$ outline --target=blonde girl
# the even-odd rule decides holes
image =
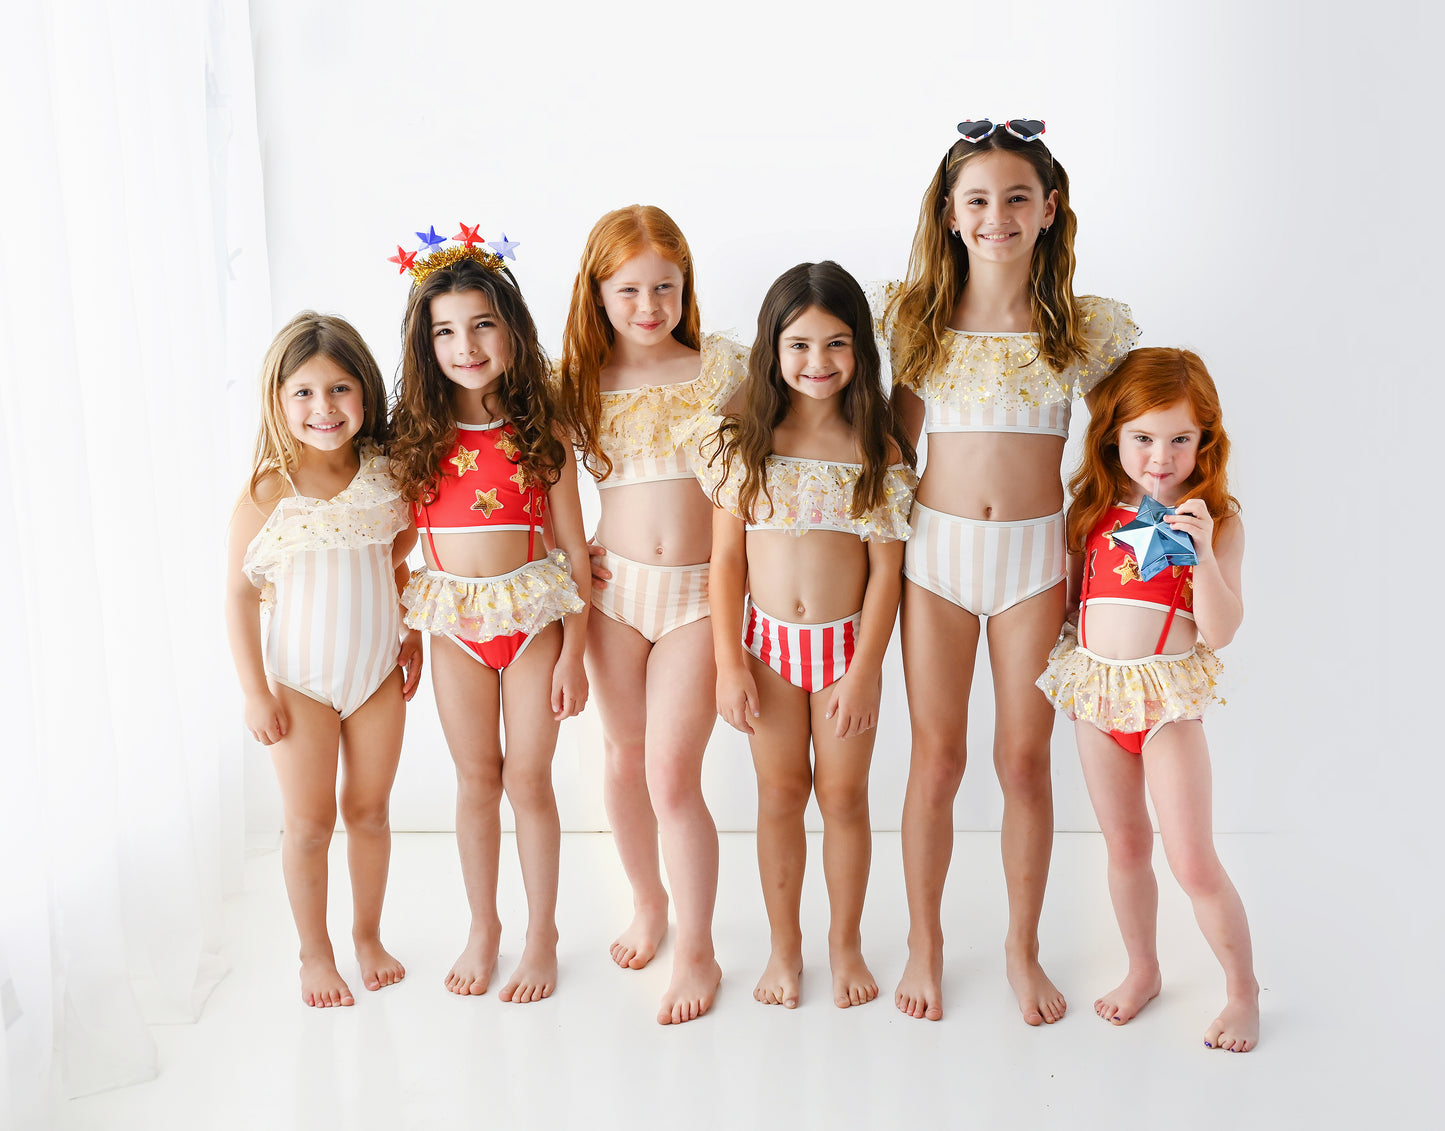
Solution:
[[[718,714],[749,737],[758,780],[758,861],[771,935],[771,957],[753,993],[758,1002],[796,1008],[800,997],[802,942],[799,913],[806,849],[803,815],[810,796],[816,796],[824,821],[823,862],[831,910],[829,944],[833,1003],[843,1008],[874,1000],[877,985],[863,957],[860,924],[871,856],[868,779],[879,709],[882,658],[897,614],[903,549],[914,485],[912,446],[891,422],[867,302],[855,279],[834,262],[799,264],[774,282],[761,307],[745,408],[724,422],[702,477],[717,504],[714,514],[712,603]]]
[[[664,861],[677,916],[672,976],[656,1016],[661,1024],[688,1022],[709,1010],[721,976],[713,948],[712,921],[717,882],[718,835],[701,790],[701,763],[713,725],[713,670],[708,599],[711,507],[692,475],[693,452],[746,373],[743,349],[719,335],[701,335],[690,249],[674,221],[658,207],[635,205],[604,215],[589,235],[573,290],[558,373],[575,441],[601,492],[592,607],[586,662],[600,708],[605,744],[604,798],[614,839],[633,893],[634,919],[610,946],[611,959],[622,969],[642,969],[651,961],[668,928],[668,899],[660,868]]]
[[[266,355],[261,374],[262,411],[252,475],[230,521],[226,607],[227,634],[245,699],[245,726],[271,753],[284,803],[283,874],[300,941],[302,999],[309,1006],[351,1006],[354,997],[338,970],[326,925],[327,852],[336,821],[338,766],[344,766],[339,807],[346,830],[353,903],[353,941],[364,987],[373,991],[401,980],[406,970],[380,943],[380,920],[390,854],[388,803],[401,749],[405,709],[421,673],[419,635],[403,631],[397,595],[416,536],[381,449],[387,438],[385,387],[376,363],[359,334],[343,319],[305,311],[281,328]]]
[[[1227,1002],[1205,1031],[1205,1046],[1246,1053],[1259,1041],[1258,989],[1245,910],[1213,847],[1211,808],[1211,770],[1201,716],[1214,699],[1220,664],[1213,651],[1231,642],[1243,618],[1241,571],[1244,537],[1238,504],[1227,488],[1228,440],[1214,383],[1199,358],[1186,350],[1136,349],[1095,392],[1082,465],[1070,482],[1068,543],[1074,565],[1073,590],[1080,594],[1076,631],[1065,631],[1038,685],[1074,723],[1085,780],[1108,847],[1110,892],[1129,961],[1124,982],[1094,1002],[1096,1014],[1116,1025],[1128,1023],[1161,988],[1156,939],[1158,891],[1152,864],[1154,834],[1145,800],[1147,784],[1170,869],[1191,899],[1196,920],[1225,972]],[[1145,497],[1176,510],[1162,521],[1190,536],[1198,564],[1166,564],[1156,572],[1133,541]]]
[[[468,941],[444,981],[453,994],[485,994],[497,960],[501,929],[497,906],[501,798],[505,791],[513,812],[529,916],[522,955],[499,994],[503,1001],[527,1004],[550,996],[557,980],[556,906],[560,825],[551,776],[559,721],[581,712],[588,693],[582,664],[587,606],[577,597],[577,584],[588,580],[576,470],[548,394],[548,369],[530,313],[501,257],[467,243],[442,249],[416,263],[404,321],[403,354],[394,410],[393,465],[420,532],[425,562],[403,593],[407,623],[432,635],[432,675],[438,713],[457,772],[457,839],[471,919]]]
[[[1112,300],[1073,295],[1075,217],[1070,207],[1068,176],[1042,141],[1043,122],[1016,119],[1002,125],[967,121],[938,166],[923,198],[906,281],[890,286],[883,330],[890,340],[896,413],[910,439],[928,432],[928,450],[904,566],[901,629],[913,748],[901,827],[910,918],[908,962],[895,994],[897,1008],[915,1018],[941,1019],[943,955],[942,896],[953,847],[953,805],[965,766],[969,696],[980,637],[986,631],[995,695],[994,765],[1004,794],[1002,851],[1008,897],[1007,976],[1027,1024],[1051,1023],[1062,1017],[1067,1003],[1040,966],[1038,928],[1054,833],[1049,748],[1054,715],[1034,685],[1064,618],[1066,594],[1061,461],[1073,398],[1086,394],[1124,356],[1137,333],[1126,307]]]

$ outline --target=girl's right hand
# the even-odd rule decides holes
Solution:
[[[244,722],[247,729],[258,742],[266,746],[272,745],[285,736],[289,727],[289,721],[284,708],[276,697],[268,692],[245,699]]]
[[[749,720],[760,716],[760,702],[755,682],[750,672],[744,667],[739,667],[719,671],[716,694],[717,713],[733,728],[747,735],[756,734]]]
[[[606,584],[613,576],[611,572],[601,565],[599,558],[606,553],[605,547],[594,541],[589,541],[588,546],[593,588],[597,590],[606,589]]]

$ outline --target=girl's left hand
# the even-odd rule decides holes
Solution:
[[[403,671],[403,691],[404,701],[409,702],[413,697],[418,687],[423,664],[423,652],[420,631],[413,629],[404,632],[400,642],[398,662]]]
[[[858,668],[853,668],[833,684],[825,716],[830,719],[837,717],[836,734],[839,739],[853,737],[873,728],[877,723],[881,693],[881,675],[872,679],[858,679]]]
[[[1174,514],[1164,516],[1166,523],[1172,528],[1187,533],[1194,542],[1196,556],[1203,560],[1213,556],[1212,541],[1214,522],[1203,499],[1193,498],[1179,503]]]
[[[554,668],[551,693],[551,705],[554,712],[554,719],[558,722],[581,713],[587,701],[589,689],[582,658],[570,658],[564,654],[557,662]]]

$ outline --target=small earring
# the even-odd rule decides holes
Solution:
[[[950,235],[956,237],[960,237],[960,231],[957,229],[950,229]]]
[[[1046,235],[1050,229],[1050,225],[1046,225],[1041,228],[1040,233],[1041,236]]]

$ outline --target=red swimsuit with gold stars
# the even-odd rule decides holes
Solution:
[[[412,507],[417,528],[427,539],[434,568],[415,571],[402,599],[408,626],[447,636],[486,666],[501,671],[515,660],[538,631],[553,621],[582,608],[563,551],[557,550],[533,561],[536,534],[545,518],[546,486],[520,464],[515,428],[509,421],[484,426],[457,424],[457,442],[442,463],[436,487],[429,497]],[[515,571],[494,577],[472,578],[444,572],[432,533],[480,533],[508,530],[528,531],[527,563]]]

